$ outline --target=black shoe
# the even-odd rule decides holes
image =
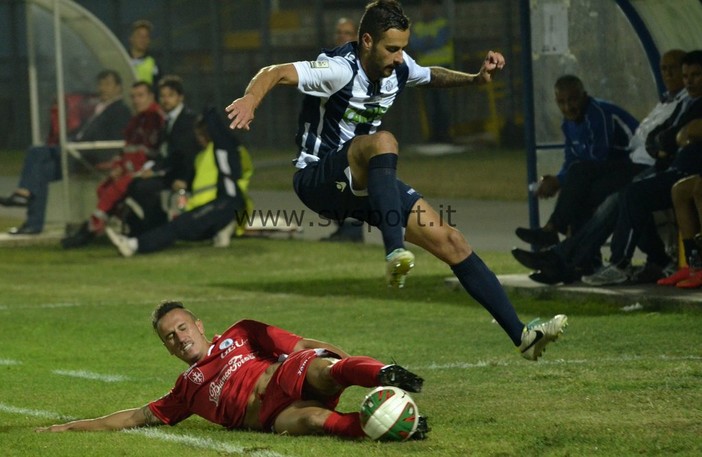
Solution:
[[[519,227],[514,231],[519,238],[527,243],[543,248],[549,247],[553,245],[558,244],[559,240],[558,234],[556,232],[540,228],[536,229],[531,229]]]
[[[427,434],[432,430],[428,425],[426,417],[420,415],[418,419],[418,423],[415,432],[411,435],[409,439],[414,440],[424,440],[427,438]]]
[[[696,244],[697,244],[698,248],[702,249],[702,233],[697,233],[699,234],[694,235],[693,239]]]
[[[61,244],[64,249],[71,249],[81,247],[86,245],[95,237],[95,233],[89,230],[88,222],[83,223],[78,231],[72,234],[61,239]]]
[[[10,195],[11,196],[5,197],[0,197],[0,205],[10,207],[27,207],[29,204],[33,196],[25,196],[15,192]]]
[[[560,283],[569,284],[579,280],[582,275],[582,273],[576,269],[568,266],[561,262],[550,265],[545,265],[538,271],[533,272],[528,276],[532,280],[544,284],[552,285]]]
[[[398,387],[406,391],[416,393],[421,391],[423,384],[423,379],[400,366],[394,364],[383,367],[378,374],[378,383],[382,386],[393,386]]]
[[[42,230],[30,227],[25,223],[18,227],[13,227],[7,232],[11,235],[33,235],[41,233]]]
[[[543,284],[552,285],[558,284],[564,282],[560,276],[549,274],[545,272],[540,271],[536,271],[531,273],[528,277],[532,280],[539,283]]]
[[[643,284],[656,283],[660,279],[664,278],[666,275],[661,267],[651,262],[646,262],[644,266],[636,270],[629,280],[630,283],[635,284]]]
[[[549,267],[556,267],[560,262],[558,256],[550,250],[535,252],[525,250],[518,248],[513,248],[511,252],[514,258],[521,264],[534,270],[540,270]]]

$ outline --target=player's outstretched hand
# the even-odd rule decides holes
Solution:
[[[69,428],[67,424],[60,424],[56,425],[52,425],[47,427],[40,427],[35,429],[35,432],[63,432],[69,430]]]
[[[481,76],[485,82],[491,82],[493,73],[497,70],[501,70],[505,65],[505,61],[504,57],[501,53],[494,51],[490,50],[487,55],[481,67],[480,72]]]
[[[227,116],[231,121],[229,127],[234,130],[237,129],[250,130],[250,123],[254,120],[255,101],[253,95],[244,95],[244,96],[235,100],[229,105],[225,109]]]

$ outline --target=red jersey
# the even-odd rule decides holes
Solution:
[[[200,416],[209,421],[231,428],[241,428],[249,398],[261,374],[283,354],[290,354],[301,337],[274,326],[251,320],[243,320],[236,323],[219,336],[215,336],[206,357],[192,365],[179,376],[173,389],[163,397],[148,405],[154,415],[168,425],[174,425],[193,414]]]
[[[130,120],[125,129],[125,143],[124,153],[142,152],[152,159],[156,156],[157,150],[161,140],[160,136],[162,128],[165,124],[165,117],[158,104],[154,102],[145,110],[133,116]]]

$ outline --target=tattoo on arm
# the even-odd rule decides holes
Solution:
[[[478,74],[471,74],[448,69],[441,67],[430,67],[431,75],[430,83],[426,86],[431,87],[435,87],[442,88],[463,86],[480,82]]]
[[[155,416],[147,404],[141,410],[145,418],[145,426],[154,426],[163,425],[163,423],[160,419]]]

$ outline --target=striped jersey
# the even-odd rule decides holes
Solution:
[[[303,169],[307,164],[318,160],[320,155],[341,149],[345,143],[358,135],[376,133],[383,117],[405,86],[412,86],[429,83],[430,79],[430,69],[417,64],[410,56],[403,52],[403,63],[395,69],[391,75],[378,81],[370,81],[362,68],[358,55],[356,42],[350,42],[331,50],[325,50],[318,56],[316,61],[302,61],[293,63],[298,75],[298,90],[305,95],[299,119],[296,140],[300,152],[295,166]]]

